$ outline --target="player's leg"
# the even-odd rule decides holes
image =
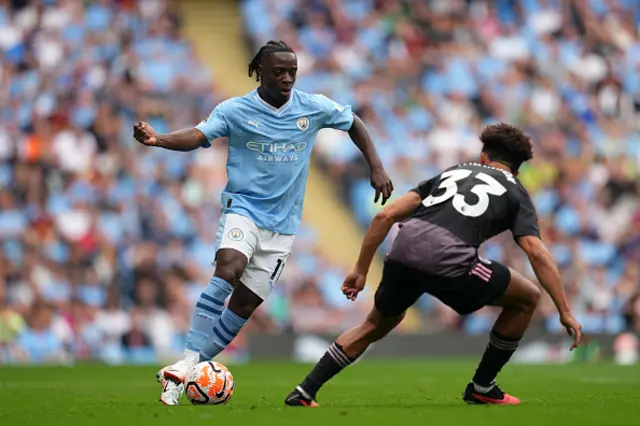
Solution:
[[[224,303],[226,299],[238,285],[238,280],[242,275],[256,247],[258,235],[257,229],[251,220],[240,215],[230,214],[223,217],[219,227],[216,244],[215,265],[215,272],[209,284],[201,294],[196,304],[187,338],[187,344],[182,358],[175,363],[164,368],[158,373],[158,378],[164,388],[160,400],[167,405],[176,405],[183,391],[183,381],[189,369],[199,362],[202,348],[215,335],[214,327],[218,322],[224,310]]]
[[[275,234],[269,231],[260,230],[259,246],[245,269],[234,290],[228,305],[213,328],[211,339],[201,348],[200,355],[200,360],[208,360],[214,357],[224,350],[231,341],[236,337],[253,313],[268,296],[281,274],[285,263],[289,256],[294,236]]]
[[[495,384],[495,380],[498,374],[514,353],[529,324],[537,306],[540,296],[540,289],[516,271],[507,268],[497,262],[493,262],[489,265],[482,265],[494,275],[486,285],[500,288],[500,281],[508,281],[508,285],[501,296],[488,303],[493,306],[499,306],[503,308],[490,333],[489,342],[472,380],[465,390],[463,398],[467,403],[486,404],[518,404],[519,400],[501,391]]]
[[[218,251],[216,255],[216,267],[214,275],[209,284],[201,294],[196,304],[189,332],[187,336],[187,343],[185,351],[185,357],[192,358],[196,364],[199,360],[200,352],[204,344],[210,339],[213,328],[223,312],[225,301],[237,285],[239,279],[247,265],[248,259],[246,255],[234,249],[224,248]]]
[[[203,346],[200,351],[200,361],[210,360],[219,354],[230,344],[247,322],[253,313],[260,305],[264,299],[256,294],[246,285],[240,280],[236,285],[231,297],[227,306],[222,312],[217,322],[213,328],[210,338]]]
[[[343,333],[329,348],[304,380],[285,400],[285,404],[291,406],[299,406],[314,407],[319,405],[315,402],[316,395],[322,386],[345,368],[357,360],[371,344],[383,338],[401,322],[404,317],[404,312],[398,315],[384,317],[375,306],[363,323]]]
[[[317,392],[328,381],[360,357],[371,344],[383,338],[401,322],[404,317],[407,308],[414,304],[423,292],[421,286],[416,283],[414,275],[410,269],[394,263],[385,263],[382,280],[376,292],[374,306],[364,322],[339,336],[300,385],[295,388],[285,399],[285,404],[291,406],[315,407],[319,405],[315,401]]]

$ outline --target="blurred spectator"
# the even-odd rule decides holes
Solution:
[[[126,350],[131,350],[139,348],[150,349],[152,346],[150,338],[141,330],[141,316],[134,313],[131,317],[131,321],[132,323],[128,331],[122,334],[122,341],[123,345]]]
[[[151,339],[143,329],[144,328],[142,324],[144,320],[142,313],[138,312],[134,312],[131,316],[131,326],[129,330],[123,334],[121,339],[124,350],[126,354],[126,360],[130,362],[153,362],[156,360]]]
[[[16,337],[25,328],[25,323],[21,315],[9,306],[6,296],[5,284],[0,280],[0,362],[7,362],[11,360],[10,346]]]
[[[316,283],[312,280],[308,280],[294,291],[292,295],[292,309],[291,316],[292,326],[297,330],[303,332],[318,332],[323,333],[339,331],[343,326],[342,316],[339,311],[333,311],[327,310],[321,293]]]
[[[63,341],[57,336],[52,327],[53,307],[43,301],[39,300],[32,307],[28,317],[28,326],[19,335],[17,339],[17,350],[14,358],[20,362],[25,362],[37,364],[44,363],[59,363],[67,361],[69,355],[65,349]]]

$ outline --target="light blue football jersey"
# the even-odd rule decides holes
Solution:
[[[264,101],[255,90],[242,97],[232,98],[221,103],[214,109],[208,118],[195,127],[207,136],[207,143],[202,147],[209,147],[214,139],[228,136],[227,185],[221,195],[222,214],[233,213],[249,217],[260,228],[283,234],[294,235],[300,223],[310,160],[318,131],[323,128],[331,128],[347,131],[352,125],[354,117],[350,106],[342,106],[322,95],[312,94],[293,89],[289,102],[277,109]]]

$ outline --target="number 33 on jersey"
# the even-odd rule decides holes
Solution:
[[[477,247],[486,240],[506,230],[511,230],[515,238],[526,235],[539,236],[538,218],[530,196],[520,182],[510,172],[476,163],[464,163],[450,168],[439,175],[418,185],[413,191],[418,193],[424,201],[412,217],[417,218],[445,228],[466,243]]]

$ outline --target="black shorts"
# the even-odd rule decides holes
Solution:
[[[455,278],[445,278],[429,274],[406,266],[397,262],[385,260],[381,282],[375,294],[375,305],[377,309],[384,317],[397,316],[413,305],[422,294],[427,293],[437,298],[461,315],[466,315],[476,311],[485,306],[490,305],[504,294],[511,279],[511,274],[508,268],[496,261],[477,260],[472,266],[469,273]]]

